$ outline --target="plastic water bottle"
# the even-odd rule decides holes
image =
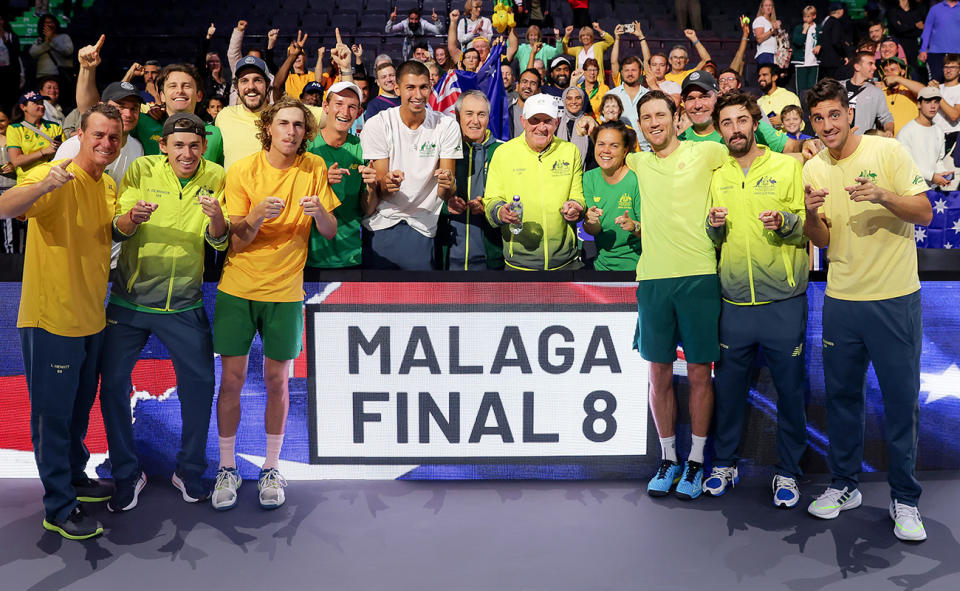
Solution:
[[[523,219],[523,207],[519,195],[514,195],[513,200],[509,207],[514,212],[520,217],[519,222],[510,225],[511,232],[516,235],[521,233],[523,228],[522,217]]]

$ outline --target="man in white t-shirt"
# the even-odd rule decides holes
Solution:
[[[944,131],[933,123],[933,118],[938,111],[941,100],[941,93],[938,88],[927,86],[918,93],[918,117],[908,122],[900,129],[897,138],[912,156],[929,188],[933,189],[938,187],[945,188],[950,184],[954,172],[946,168],[942,162],[944,158]]]
[[[947,54],[944,59],[943,72],[943,82],[939,87],[941,95],[940,108],[933,121],[935,125],[943,131],[946,137],[946,152],[949,153],[960,136],[960,54]],[[960,159],[960,151],[953,150],[955,165]]]
[[[135,138],[130,136],[131,131],[136,128],[139,118],[142,99],[136,88],[130,82],[113,82],[104,91],[101,98],[102,102],[112,105],[120,111],[123,126],[122,131],[121,147],[119,155],[104,171],[119,185],[128,167],[133,160],[144,155],[141,143]],[[80,137],[75,135],[62,143],[54,156],[54,160],[59,160],[76,157],[80,150]]]
[[[434,239],[442,203],[457,192],[454,172],[455,160],[463,158],[459,124],[455,119],[426,108],[431,89],[428,67],[417,61],[407,61],[397,71],[397,87],[401,100],[400,106],[387,109],[366,121],[360,143],[365,157],[371,159],[378,176],[380,201],[375,212],[362,223],[366,229],[363,247],[363,262],[367,269],[429,270],[433,268]]]

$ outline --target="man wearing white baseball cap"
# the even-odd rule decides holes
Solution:
[[[314,227],[310,234],[307,265],[320,268],[339,268],[360,267],[362,260],[362,218],[373,213],[377,203],[375,169],[365,165],[360,139],[349,132],[353,124],[363,111],[361,105],[362,91],[354,82],[342,81],[334,84],[328,89],[323,105],[327,123],[308,147],[308,151],[323,158],[327,165],[328,180],[341,204],[332,211],[337,220],[337,235],[332,239],[325,238]]]
[[[579,148],[554,136],[559,123],[560,104],[556,97],[538,93],[525,101],[523,112],[524,134],[507,142],[496,151],[491,162],[483,203],[488,220],[494,225],[502,228],[504,256],[507,269],[517,270],[552,270],[581,268],[575,224],[582,218],[585,207],[582,185],[582,162]],[[514,209],[515,197],[519,197],[523,215]],[[509,226],[522,224],[522,228],[515,234]]]

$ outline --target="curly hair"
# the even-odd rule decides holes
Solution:
[[[262,111],[256,123],[258,131],[257,136],[264,150],[269,150],[271,146],[271,137],[269,131],[275,117],[280,110],[287,108],[297,108],[304,114],[305,134],[300,146],[298,147],[297,154],[305,153],[308,145],[317,135],[319,127],[316,119],[310,110],[299,100],[289,96],[285,96]]]

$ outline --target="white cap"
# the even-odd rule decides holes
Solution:
[[[538,114],[542,114],[547,115],[553,118],[559,118],[560,104],[558,99],[551,95],[541,93],[530,97],[525,101],[522,115],[524,120],[527,120]]]
[[[345,90],[352,90],[362,102],[363,98],[362,91],[357,85],[352,82],[346,81],[341,81],[330,86],[327,92],[330,93],[340,94]]]

